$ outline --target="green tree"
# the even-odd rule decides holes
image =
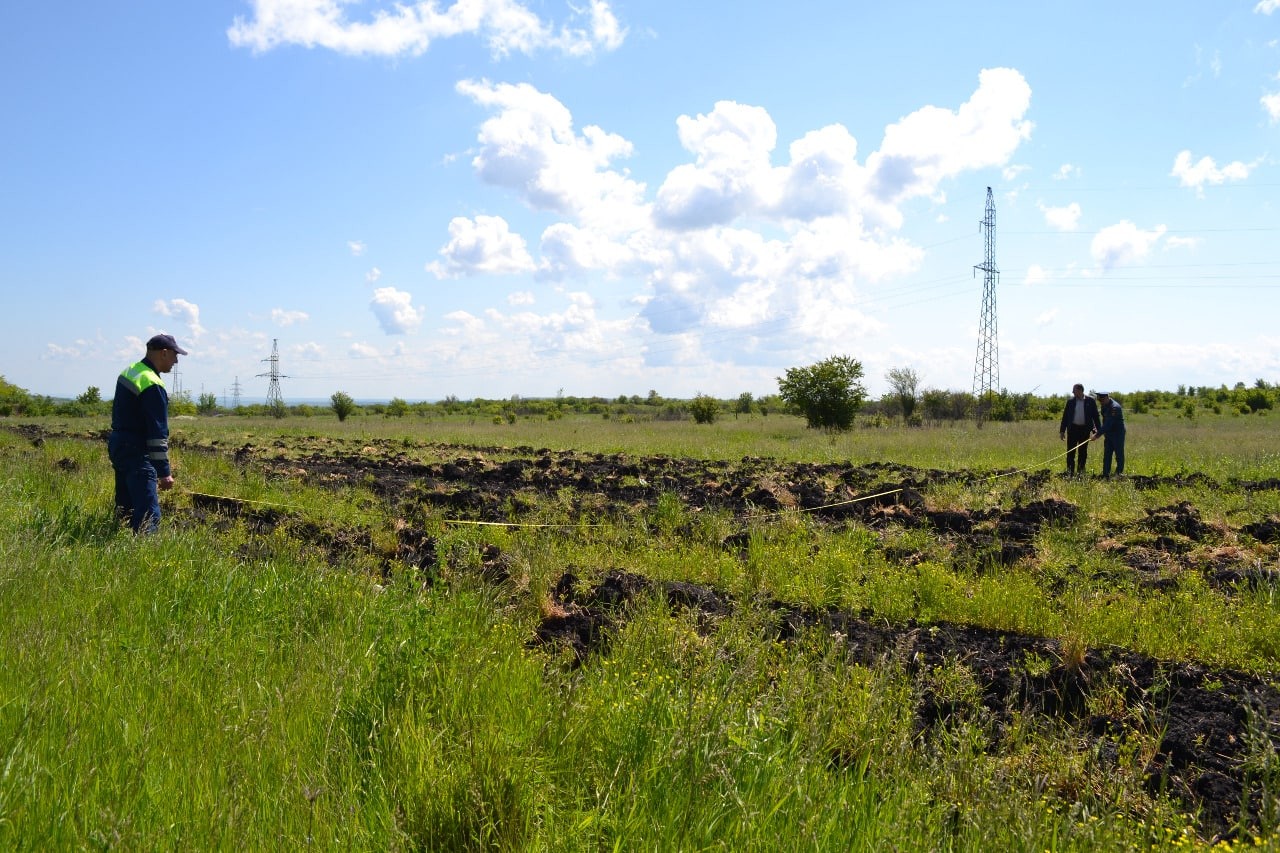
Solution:
[[[409,413],[409,407],[407,401],[397,397],[391,400],[386,407],[385,414],[386,417],[403,417]]]
[[[15,414],[23,414],[30,401],[30,394],[25,390],[8,382],[0,375],[0,416],[9,416]]]
[[[169,404],[169,415],[193,415],[197,413],[196,405],[192,398],[190,391],[183,390],[176,392],[170,397]]]
[[[76,402],[83,404],[92,406],[101,402],[101,398],[100,389],[96,386],[89,386],[86,390],[76,398]]]
[[[719,414],[719,403],[715,398],[699,393],[695,397],[690,404],[689,411],[697,424],[710,424],[715,422]]]
[[[197,413],[203,415],[209,415],[214,413],[217,408],[217,399],[215,394],[211,392],[202,392],[199,397],[196,405]]]
[[[1245,393],[1244,403],[1248,408],[1250,412],[1255,412],[1266,409],[1271,409],[1273,404],[1265,389],[1263,388],[1256,388]]]
[[[809,427],[846,430],[852,426],[853,417],[866,398],[866,390],[859,381],[864,374],[861,363],[849,356],[833,356],[811,366],[787,369],[785,377],[779,377],[779,395],[788,406],[805,417]]]
[[[343,391],[338,391],[331,395],[331,407],[337,416],[341,423],[356,410],[356,405],[352,397]]]
[[[754,399],[751,392],[743,392],[737,399],[734,410],[737,414],[750,414],[753,409]]]
[[[920,377],[914,369],[906,367],[902,368],[891,368],[885,375],[893,394],[899,403],[904,421],[909,421],[916,407]]]
[[[947,392],[939,389],[928,389],[921,394],[921,401],[925,417],[932,421],[937,422],[942,420],[948,416],[949,408],[949,396]]]

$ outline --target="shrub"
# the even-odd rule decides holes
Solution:
[[[861,363],[849,356],[834,356],[808,367],[787,369],[785,377],[779,377],[779,395],[787,405],[804,416],[810,428],[849,429],[852,425],[854,415],[866,398],[866,390],[858,380],[864,375]]]
[[[339,391],[331,395],[331,407],[337,416],[340,422],[345,421],[347,417],[355,411],[356,405],[352,397],[345,392]]]
[[[719,404],[717,400],[707,395],[698,393],[689,406],[690,413],[697,424],[710,424],[715,422],[719,413]]]

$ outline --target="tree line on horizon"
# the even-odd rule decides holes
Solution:
[[[214,416],[227,415],[290,417],[336,416],[342,421],[349,417],[424,418],[461,416],[512,423],[520,419],[556,419],[570,415],[589,415],[627,420],[714,422],[723,417],[799,414],[814,428],[848,429],[857,415],[865,426],[922,426],[980,418],[996,422],[1058,419],[1066,394],[1047,396],[1004,389],[980,399],[968,392],[924,387],[914,368],[891,368],[885,375],[890,391],[872,400],[862,384],[862,365],[848,356],[834,356],[810,366],[790,369],[779,380],[779,392],[760,396],[746,391],[734,398],[719,398],[700,393],[691,398],[667,398],[651,388],[646,395],[588,396],[522,397],[461,399],[453,394],[437,401],[409,402],[397,396],[386,402],[358,403],[344,391],[333,392],[329,406],[309,404],[248,404],[235,407],[220,405],[215,394],[174,393],[170,400],[170,415]],[[1143,390],[1115,394],[1130,414],[1169,411],[1190,419],[1201,413],[1241,415],[1265,414],[1280,403],[1280,386],[1259,378],[1250,385],[1240,381],[1231,386],[1179,386],[1174,390]],[[31,393],[0,378],[0,417],[88,417],[110,415],[111,404],[94,385],[72,400]]]

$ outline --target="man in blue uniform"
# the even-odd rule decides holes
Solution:
[[[1102,473],[1104,478],[1110,478],[1113,455],[1116,465],[1116,476],[1123,476],[1125,464],[1125,426],[1122,407],[1108,392],[1098,392],[1097,398],[1102,420],[1102,429],[1093,439],[1104,438],[1104,444]]]
[[[117,515],[129,524],[135,532],[153,532],[158,529],[161,514],[158,491],[171,489],[175,483],[168,453],[168,395],[160,375],[171,371],[178,361],[178,356],[187,354],[170,334],[157,334],[148,341],[146,357],[122,371],[117,381],[112,412],[112,430],[108,444],[108,452],[115,474],[115,503]]]

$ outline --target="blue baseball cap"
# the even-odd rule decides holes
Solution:
[[[169,334],[157,334],[148,341],[146,346],[148,350],[155,350],[168,349],[182,355],[189,354],[186,350],[181,348],[177,343],[175,337]]]

